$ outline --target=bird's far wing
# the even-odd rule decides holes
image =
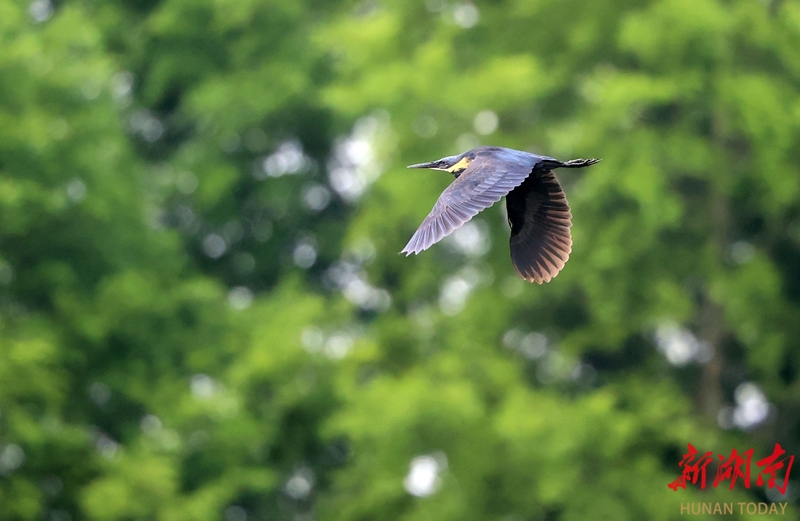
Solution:
[[[442,193],[431,212],[426,218],[401,252],[407,255],[420,253],[450,234],[480,212],[491,206],[518,186],[527,178],[532,169],[532,165],[521,165],[512,167],[512,171],[494,169],[488,166],[480,166],[473,170],[469,167]]]
[[[507,198],[508,217],[511,228],[510,245],[512,262],[517,273],[526,280],[539,283],[548,282],[558,274],[567,261],[571,252],[572,242],[570,229],[572,216],[564,192],[552,171],[536,172],[532,174],[523,184],[509,194]]]

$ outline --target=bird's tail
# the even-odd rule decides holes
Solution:
[[[591,158],[589,159],[575,159],[564,162],[558,161],[547,161],[546,164],[549,168],[581,168],[589,166],[598,163],[600,159]]]

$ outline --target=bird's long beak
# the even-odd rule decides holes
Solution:
[[[435,168],[439,167],[439,161],[433,161],[431,162],[423,163],[410,165],[406,168]]]

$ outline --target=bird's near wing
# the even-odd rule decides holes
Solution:
[[[517,273],[527,281],[541,283],[548,282],[558,274],[567,261],[571,252],[572,242],[570,230],[572,216],[564,193],[553,171],[537,171],[532,173],[524,183],[510,193],[507,198],[507,207],[509,222],[511,228],[510,245],[512,262]]]
[[[469,167],[442,193],[430,214],[428,215],[402,251],[407,255],[420,253],[450,234],[480,212],[491,206],[524,182],[532,170],[532,165],[514,167],[514,171],[500,171],[487,165],[473,169]]]

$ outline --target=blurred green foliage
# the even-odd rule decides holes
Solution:
[[[785,498],[761,487],[669,490],[687,443],[719,454],[753,447],[759,460],[778,442],[791,454],[800,454],[800,15],[797,0],[511,0],[398,2],[283,0],[0,0],[0,520],[352,520],[385,519],[486,520],[679,519],[681,503],[705,501],[790,501],[786,516],[795,516],[800,486],[793,480]],[[516,279],[508,259],[506,220],[497,207],[484,212],[463,232],[413,259],[396,255],[450,179],[443,173],[405,170],[402,166],[464,151],[478,144],[503,145],[560,157],[603,157],[603,163],[585,171],[559,173],[574,213],[574,253],[554,282],[537,287]]]

